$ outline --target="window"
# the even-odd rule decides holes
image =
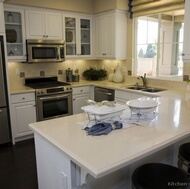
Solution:
[[[142,75],[146,72],[148,76],[155,77],[162,76],[166,77],[177,76],[181,76],[183,68],[182,56],[183,38],[183,30],[184,26],[183,19],[183,15],[174,15],[168,12],[168,13],[157,14],[149,16],[144,16],[136,18],[135,21],[136,40],[135,44],[135,71],[136,75]],[[182,10],[177,12],[182,13]]]

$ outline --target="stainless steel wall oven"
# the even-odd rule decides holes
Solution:
[[[36,103],[37,117],[37,121],[40,121],[54,118],[66,116],[71,115],[73,114],[72,103],[72,86],[68,83],[57,81],[57,77],[42,77],[38,78],[26,78],[25,81],[25,85],[36,89]]]

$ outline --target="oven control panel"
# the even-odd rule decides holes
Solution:
[[[48,88],[36,89],[36,95],[39,96],[45,95],[56,94],[63,93],[72,92],[72,86],[61,86],[59,87],[54,87]]]

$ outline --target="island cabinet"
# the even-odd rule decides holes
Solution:
[[[186,62],[190,62],[190,34],[189,36],[190,30],[190,19],[189,21],[190,13],[190,1],[186,0],[188,1],[185,1],[185,8],[184,23],[184,39],[185,39],[183,43],[183,61]]]
[[[126,91],[119,90],[115,90],[115,99],[117,102],[122,104],[126,104],[126,102],[130,100],[135,99],[142,97],[155,98],[160,97],[156,95],[155,94],[145,93],[138,93],[138,94],[134,92],[135,93]]]
[[[29,138],[32,136],[33,138],[33,133],[31,129],[28,126],[29,123],[36,122],[36,117],[35,98],[35,94],[33,93],[26,93],[22,94],[17,94],[11,95],[11,119],[12,131],[13,143],[14,143],[23,139]]]
[[[92,50],[93,52],[92,45],[92,16],[81,15],[69,14],[64,14],[63,16],[64,36],[66,37],[64,37],[66,44],[66,57],[69,58],[88,58],[92,57]]]
[[[112,59],[116,59],[125,60],[127,51],[126,49],[127,39],[127,13],[124,11],[115,10],[117,11],[115,11],[110,12],[96,15],[95,17],[96,45],[96,49],[95,47],[96,53],[96,58],[103,59],[108,59],[106,58]]]
[[[82,105],[83,106],[86,106],[87,104],[86,100],[90,99],[90,86],[85,86],[81,87],[73,87],[73,114],[76,114],[84,112],[85,111],[81,110]]]
[[[159,97],[160,104],[158,110],[158,116],[146,126],[141,126],[134,123],[127,128],[119,129],[111,132],[107,135],[95,136],[91,136],[87,135],[80,123],[88,120],[85,114],[79,114],[28,124],[34,132],[38,181],[38,185],[40,189],[50,189],[54,188],[59,189],[124,189],[131,189],[131,177],[135,169],[141,165],[153,162],[163,163],[177,166],[178,152],[180,144],[190,140],[189,115],[189,107],[184,99],[180,99],[179,95],[173,98],[169,95],[165,97]],[[175,109],[177,106],[179,111],[170,111]]]
[[[145,95],[133,93],[125,91],[117,90],[115,90],[115,98],[116,102],[123,104],[126,104],[127,101],[134,99],[136,99]]]
[[[48,12],[50,11],[45,12],[40,10],[25,10],[26,22],[26,39],[62,39],[62,17],[61,13],[55,12]]]
[[[3,8],[3,2],[0,1],[0,33],[4,33],[5,32],[4,21],[4,16],[3,11],[4,13]]]
[[[7,54],[8,60],[19,60],[23,61],[26,60],[26,56],[25,39],[25,27],[24,10],[18,7],[10,5],[5,5],[4,8],[5,29],[6,34],[6,38]]]

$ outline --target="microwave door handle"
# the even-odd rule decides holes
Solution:
[[[57,59],[58,61],[60,57],[59,52],[59,48],[57,46]]]

